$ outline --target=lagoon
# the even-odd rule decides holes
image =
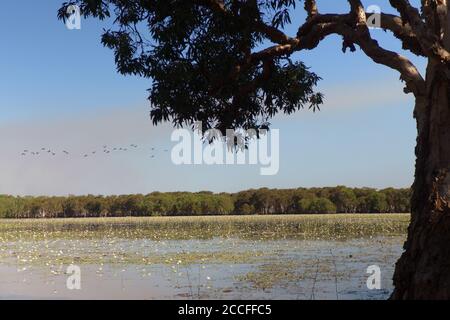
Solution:
[[[410,215],[398,214],[360,215],[325,215],[193,217],[128,218],[39,220],[0,220],[0,299],[267,299],[317,300],[322,299],[387,299],[392,291],[392,277],[395,263],[401,254]],[[366,285],[367,267],[377,265],[381,270],[381,290],[369,290]],[[79,266],[81,271],[81,290],[69,290],[66,285],[68,277],[67,268],[71,265]]]

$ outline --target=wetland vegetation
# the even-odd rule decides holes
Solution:
[[[384,299],[390,294],[393,265],[400,254],[409,221],[408,214],[357,214],[335,215],[294,215],[181,217],[133,217],[113,218],[0,220],[0,292],[0,298],[33,298],[89,299],[118,298],[153,299],[230,298],[345,299],[361,298]],[[366,268],[372,264],[381,265],[383,272],[383,290],[372,292],[365,289]],[[78,265],[82,270],[82,291],[70,291],[65,288],[66,268],[70,265]]]

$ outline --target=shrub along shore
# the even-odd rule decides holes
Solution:
[[[410,213],[409,201],[410,197],[410,189],[398,189],[390,188],[379,190],[368,188],[349,188],[340,186],[327,188],[270,189],[265,188],[234,193],[220,193],[204,192],[192,193],[184,192],[164,193],[156,192],[145,195],[96,196],[92,195],[82,196],[52,197],[17,197],[5,195],[0,195],[0,218],[67,218],[90,217],[161,216],[237,215],[299,214],[365,213]]]

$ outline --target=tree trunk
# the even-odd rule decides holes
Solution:
[[[405,252],[397,263],[394,278],[395,290],[391,299],[450,299],[450,204],[449,200],[450,192],[450,71],[444,67],[438,61],[430,60],[427,69],[427,96],[417,97],[415,111],[415,117],[417,121],[418,133],[416,152],[417,156],[415,178],[411,202],[412,206],[412,220],[408,232],[408,238],[404,246]]]

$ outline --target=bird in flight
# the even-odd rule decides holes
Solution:
[[[131,151],[139,148],[138,144],[132,143],[126,146],[129,147],[115,147],[113,148],[107,145],[103,145],[103,149],[92,151],[85,154],[81,153],[82,157],[87,158],[102,152],[105,154],[110,154],[114,151],[121,151],[126,152]],[[48,147],[42,147],[37,151],[33,151],[26,149],[19,153],[21,157],[29,155],[37,156],[47,154],[50,156],[57,156],[60,152],[65,155],[69,156],[71,154],[67,150],[55,151]],[[154,158],[156,157],[156,148],[152,146],[151,150],[153,151],[151,157]],[[165,152],[169,152],[166,149]]]

